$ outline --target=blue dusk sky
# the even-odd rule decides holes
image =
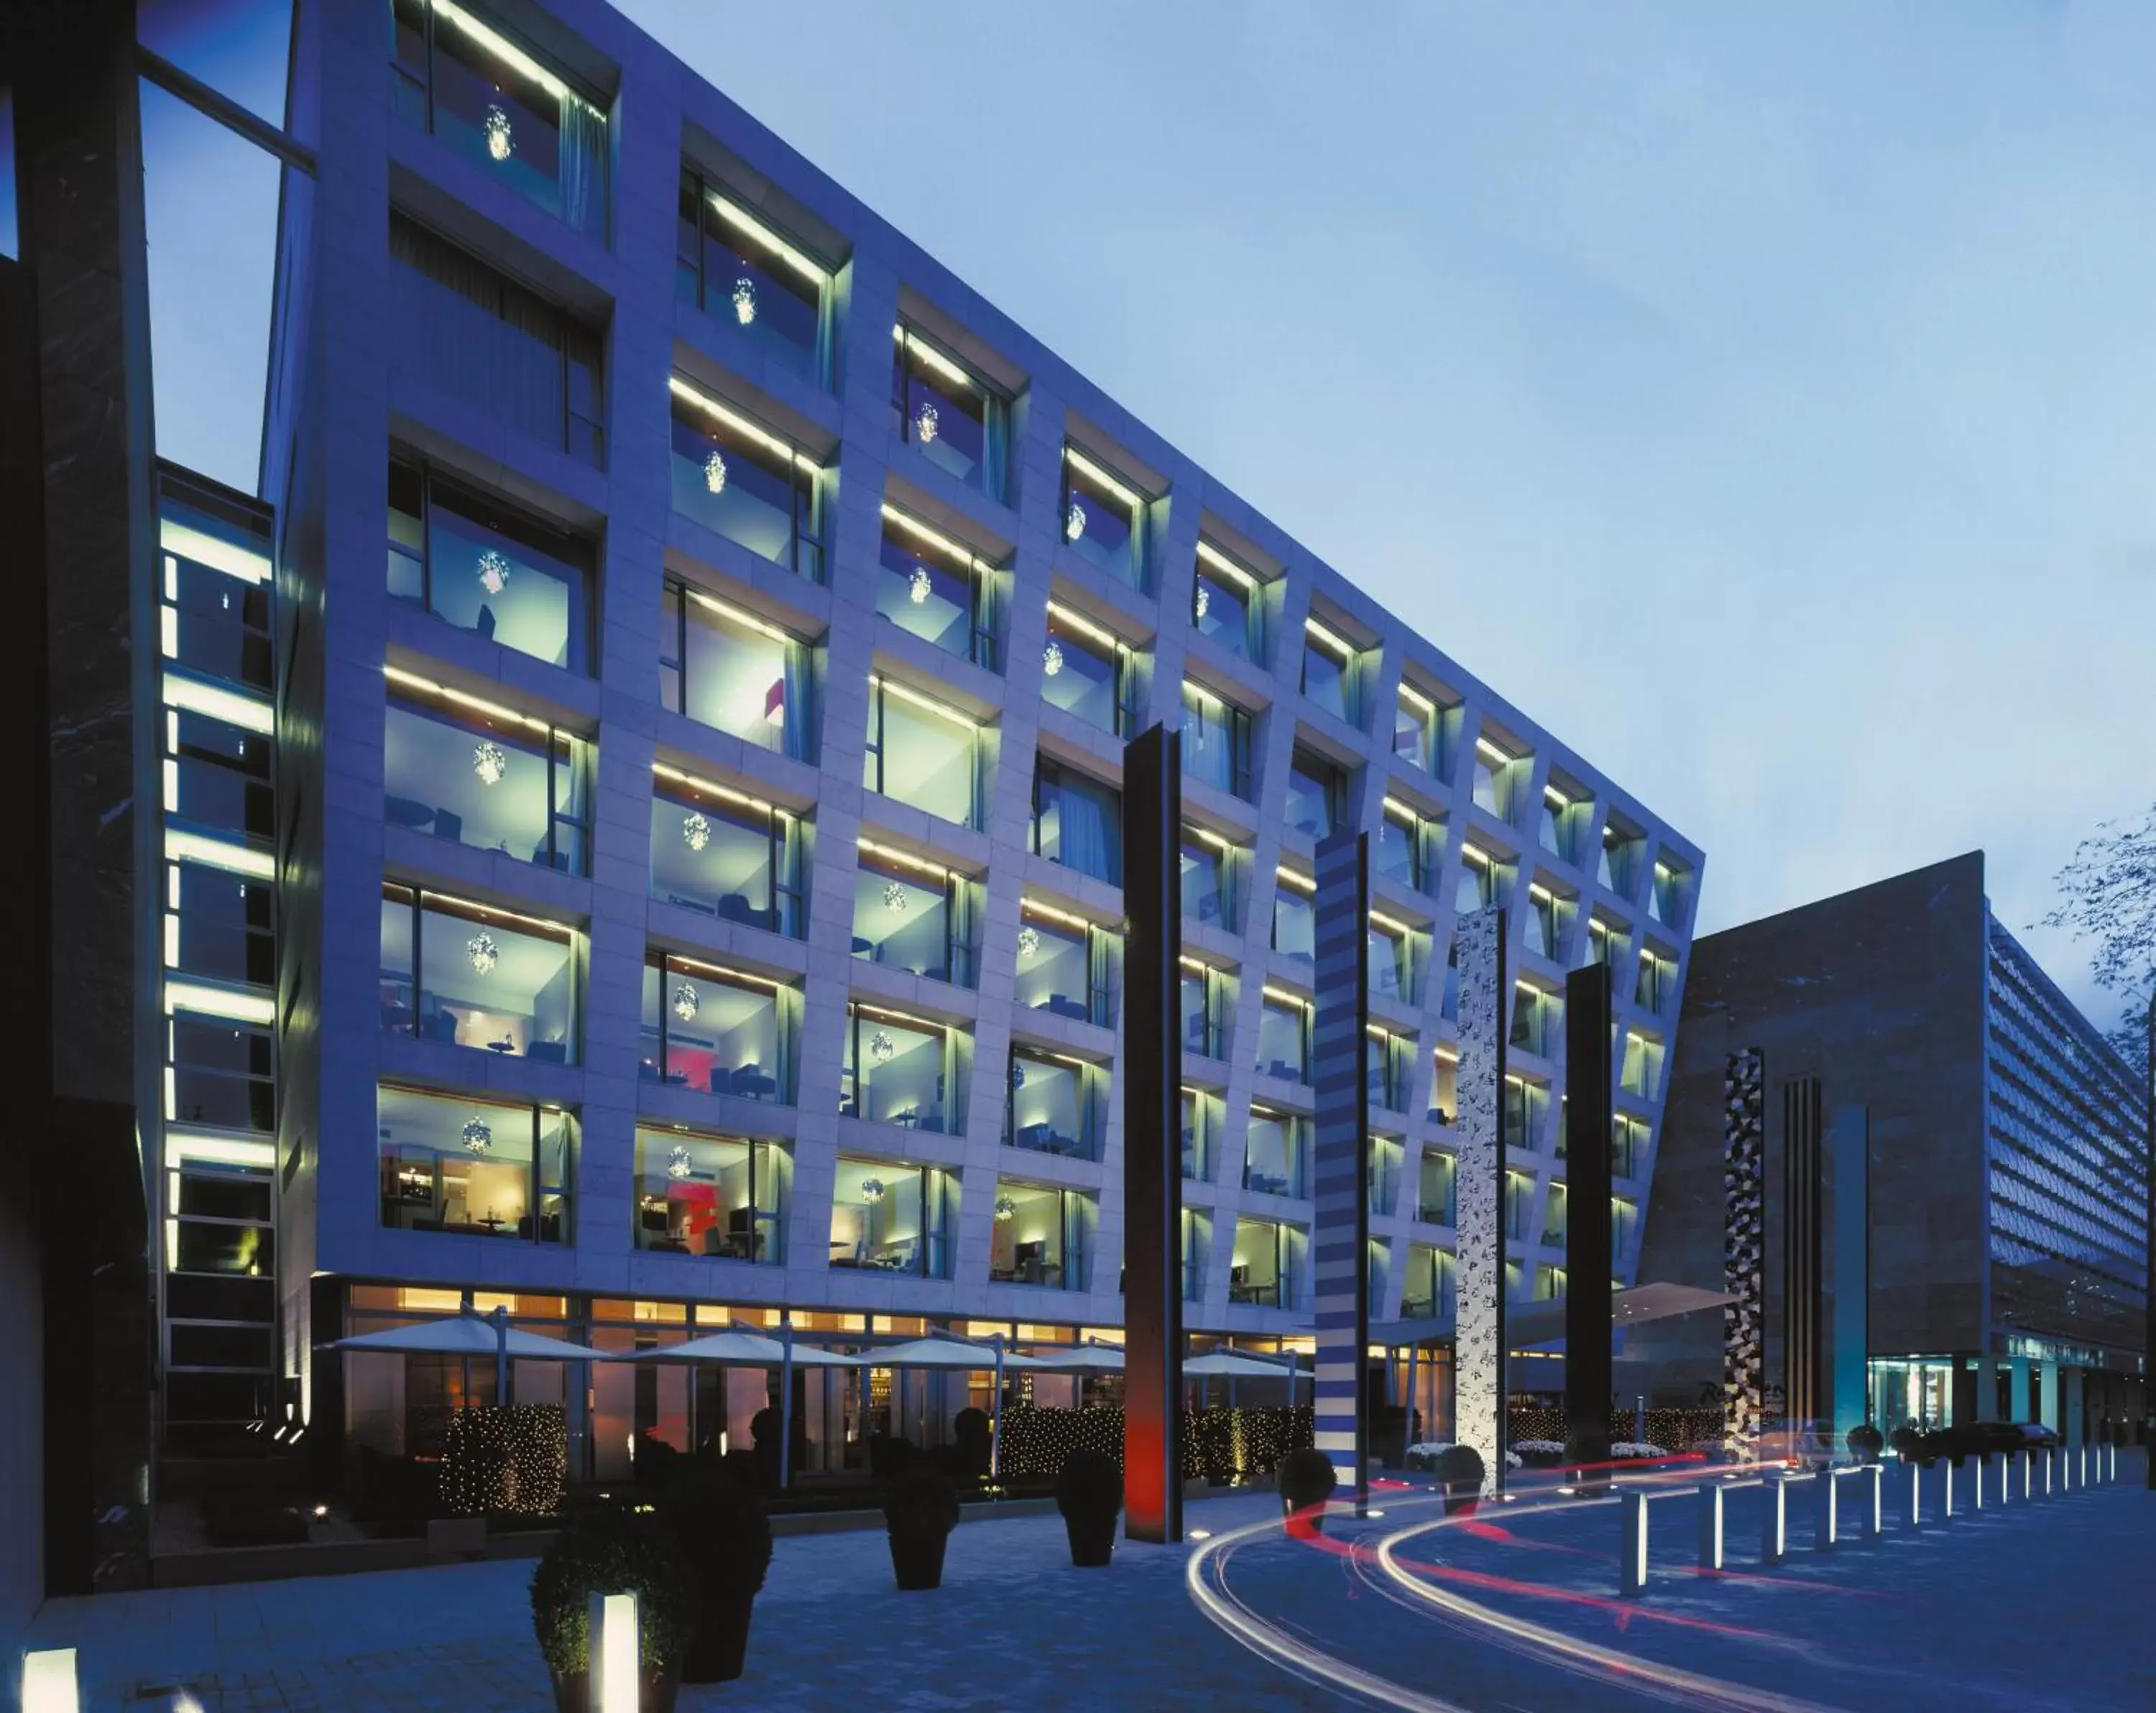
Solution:
[[[1981,846],[1995,910],[2102,1023],[2118,1009],[2091,987],[2083,950],[2031,924],[2053,903],[2052,874],[2099,821],[2138,818],[2156,798],[2156,8],[2128,3],[1688,4],[1024,5],[978,0],[789,6],[619,0],[655,37],[1177,445],[1706,849],[1700,929],[1709,931]],[[207,386],[182,435],[251,461]],[[198,305],[175,284],[154,304],[163,428],[172,327]],[[167,254],[188,243],[174,189],[162,203]]]

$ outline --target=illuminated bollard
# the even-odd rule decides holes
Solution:
[[[1698,1488],[1698,1562],[1700,1569],[1717,1572],[1724,1567],[1724,1493],[1719,1483],[1708,1483]]]
[[[1816,1551],[1831,1551],[1839,1538],[1838,1483],[1834,1469],[1830,1467],[1822,1470],[1815,1477],[1818,1490],[1816,1495],[1817,1507],[1814,1546]]]
[[[2060,1448],[2047,1448],[2042,1461],[2042,1492],[2044,1496],[2051,1496],[2056,1490],[2056,1480],[2060,1454]]]
[[[1883,1526],[1883,1466],[1878,1464],[1867,1464],[1861,1466],[1860,1495],[1860,1535],[1862,1539],[1873,1540],[1881,1536]]]
[[[589,1598],[588,1652],[589,1662],[590,1704],[593,1713],[638,1713],[639,1700],[640,1656],[638,1596],[633,1592],[592,1594]]]
[[[2014,1460],[2018,1462],[2020,1476],[2020,1497],[2026,1501],[2036,1496],[2035,1466],[2037,1460],[2033,1449],[2020,1453]]]
[[[1780,1474],[1769,1474],[1765,1480],[1763,1495],[1765,1501],[1760,1560],[1764,1566],[1779,1566],[1785,1561],[1787,1548],[1787,1480]]]
[[[1923,1526],[1922,1501],[1923,1468],[1920,1462],[1911,1460],[1906,1465],[1907,1475],[1907,1525],[1911,1531],[1920,1531]]]
[[[1955,1515],[1955,1469],[1951,1460],[1942,1459],[1938,1464],[1943,1475],[1941,1515],[1942,1521],[1949,1520]]]
[[[2002,1454],[1999,1461],[1999,1475],[1996,1493],[1997,1500],[2003,1509],[2010,1501],[2012,1458],[2010,1454]]]
[[[2115,1483],[2117,1479],[2117,1445],[2115,1442],[2106,1448],[2107,1454],[2107,1461],[2102,1478],[2107,1482]],[[2152,1449],[2152,1455],[2156,1455],[2156,1449]]]
[[[23,1654],[21,1704],[23,1713],[80,1713],[80,1705],[76,1672],[76,1650],[72,1648],[27,1651]]]
[[[1628,1490],[1620,1495],[1622,1514],[1622,1536],[1620,1594],[1626,1598],[1638,1597],[1645,1589],[1648,1563],[1648,1499],[1645,1492]]]

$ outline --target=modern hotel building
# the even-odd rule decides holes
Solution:
[[[1178,451],[614,13],[588,0],[336,0],[300,6],[286,126],[257,137],[287,162],[259,497],[219,494],[168,469],[128,598],[153,651],[130,752],[147,805],[129,891],[141,987],[134,1075],[158,1306],[159,1444],[177,1449],[261,1417],[393,1452],[465,1382],[455,1363],[318,1353],[322,1340],[470,1302],[611,1349],[779,1312],[832,1342],[943,1326],[1053,1339],[1120,1324],[1120,766],[1124,741],[1158,721],[1182,732],[1186,1324],[1209,1336],[1295,1340],[1309,1330],[1311,891],[1315,840],[1343,826],[1370,834],[1373,1318],[1442,1322],[1450,1307],[1454,912],[1510,904],[1507,1222],[1520,1296],[1563,1290],[1563,974],[1599,958],[1618,975],[1617,1273],[1632,1281],[1703,857],[1643,804]],[[583,1396],[550,1364],[518,1364],[518,1396],[567,1403],[580,1470],[614,1474],[638,1430],[680,1437],[690,1405],[682,1371],[610,1365]],[[810,1468],[839,1464],[869,1411],[935,1409],[877,1376],[809,1400]],[[701,1400],[740,1433],[765,1386],[753,1372]],[[1498,577],[1434,603],[1530,600]]]

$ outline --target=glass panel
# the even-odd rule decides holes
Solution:
[[[1371,992],[1377,996],[1409,1005],[1417,1003],[1419,996],[1415,974],[1413,935],[1396,933],[1373,926],[1368,931],[1368,957]]]
[[[1118,651],[1051,611],[1048,617],[1048,641],[1044,651],[1041,694],[1046,703],[1067,711],[1106,731],[1119,731],[1117,690],[1122,671]]]
[[[850,1055],[849,1090],[842,1100],[841,1111],[850,1116],[937,1133],[957,1129],[956,1115],[949,1110],[952,1095],[948,1086],[947,1031],[936,1026],[911,1026],[885,1015],[857,1014],[852,1020],[848,1044]]]
[[[702,306],[711,314],[739,330],[782,368],[819,385],[825,379],[826,275],[802,267],[771,245],[719,198],[702,191],[693,177],[685,177],[683,196],[701,203]]]
[[[388,822],[476,849],[495,851],[542,865],[580,866],[580,851],[563,851],[550,835],[550,775],[557,802],[567,798],[576,772],[573,755],[566,741],[557,747],[519,723],[454,715],[392,700],[386,715],[384,818]]]
[[[1183,1043],[1187,1050],[1216,1059],[1225,1055],[1225,983],[1217,973],[1185,968],[1179,980],[1179,993]]]
[[[1407,1274],[1404,1281],[1402,1314],[1404,1318],[1421,1319],[1450,1316],[1455,1308],[1455,1260],[1451,1254],[1432,1245],[1410,1244]]]
[[[1420,1157],[1417,1218],[1424,1222],[1445,1225],[1455,1223],[1456,1163],[1453,1156],[1427,1147]]]
[[[800,829],[793,819],[721,798],[654,794],[651,813],[652,896],[707,915],[798,937],[801,931],[798,907]]]
[[[410,905],[384,899],[382,987],[385,1023],[393,1028],[409,1026],[424,1039],[557,1063],[572,1063],[577,1056],[573,947],[570,939],[532,933],[499,919],[480,920],[429,905],[418,911],[419,970],[415,1005],[412,990]]]
[[[274,929],[275,884],[251,880],[227,870],[191,863],[169,864],[167,873],[177,890],[177,910],[167,919],[177,924],[177,969],[187,973],[266,986],[275,983],[276,951]]]
[[[938,1278],[948,1276],[949,1237],[955,1221],[956,1192],[950,1173],[865,1157],[841,1156],[838,1162],[829,1239],[829,1264]]]
[[[1085,929],[1028,912],[1019,931],[1015,1003],[1024,1008],[1045,1010],[1081,1022],[1091,1020],[1088,935]]]
[[[1322,839],[1336,830],[1342,782],[1337,769],[1299,750],[1294,753],[1289,782],[1286,810],[1287,824],[1294,830]]]
[[[1210,1182],[1214,1174],[1218,1103],[1216,1098],[1185,1089],[1181,1094],[1181,1168],[1183,1177],[1199,1182]]]
[[[1180,872],[1183,913],[1202,922],[1209,922],[1232,931],[1234,926],[1233,890],[1229,881],[1227,854],[1222,848],[1186,833],[1180,846]]]
[[[791,1159],[782,1146],[642,1128],[637,1131],[637,1247],[765,1264],[782,1262]]]
[[[1397,693],[1394,743],[1394,755],[1424,772],[1435,773],[1435,711],[1404,689]]]
[[[1456,1121],[1457,1105],[1456,1100],[1457,1060],[1435,1056],[1434,1062],[1431,1105],[1427,1115],[1430,1122],[1449,1125]]]
[[[1250,719],[1244,711],[1201,687],[1187,681],[1183,685],[1180,742],[1183,767],[1188,778],[1245,799],[1251,792]]]
[[[1201,559],[1195,574],[1193,613],[1194,626],[1199,634],[1210,639],[1239,658],[1255,659],[1257,651],[1255,645],[1256,591],[1245,586],[1230,574],[1214,569]]]
[[[378,1090],[377,1116],[382,1181],[382,1223],[393,1228],[562,1241],[562,1212],[542,1203],[535,1220],[535,1113],[532,1108],[470,1099],[441,1097],[386,1086]]]
[[[900,436],[937,466],[965,484],[1000,501],[1004,497],[1001,467],[1004,410],[1002,402],[910,330],[901,330],[894,353],[893,401]]]
[[[1014,1052],[1011,1059],[1008,1138],[1012,1146],[1086,1159],[1097,1157],[1083,1068],[1032,1054]]]
[[[1268,1220],[1238,1219],[1231,1259],[1229,1286],[1229,1302],[1282,1308],[1293,1308],[1297,1301],[1293,1249],[1286,1228]]]
[[[865,760],[865,786],[946,819],[969,826],[974,823],[978,731],[879,688],[872,695],[871,746]]]
[[[1353,659],[1345,659],[1314,639],[1306,637],[1303,653],[1302,692],[1314,705],[1348,721],[1356,718],[1351,683]]]
[[[438,617],[457,627],[547,663],[579,671],[585,669],[588,557],[565,536],[525,523],[511,514],[437,483],[427,495],[424,530],[425,606]],[[397,510],[398,482],[393,480],[390,560],[391,592],[415,599],[404,543],[418,524]]]
[[[168,1052],[173,1075],[172,1110],[176,1120],[222,1128],[270,1131],[276,1128],[274,1044],[267,1028],[196,1019],[181,1014],[169,1019]]]
[[[1305,1123],[1300,1117],[1253,1107],[1247,1128],[1244,1187],[1261,1192],[1297,1197],[1306,1194]]]
[[[788,1105],[793,1098],[787,1064],[792,1056],[788,1015],[778,990],[764,983],[727,979],[716,972],[670,960],[663,965],[646,965],[643,977],[641,1074],[645,1079],[716,1094]]]
[[[1063,506],[1063,536],[1067,545],[1078,555],[1132,587],[1143,588],[1143,545],[1140,509],[1106,483],[1081,468],[1066,454]]]
[[[857,957],[940,981],[953,981],[949,888],[955,884],[862,853],[857,870],[852,951]]]
[[[1085,1198],[1058,1190],[998,1180],[989,1269],[991,1280],[1066,1289],[1081,1289],[1083,1282],[1071,1239],[1081,1234],[1083,1226],[1065,1207],[1065,1199],[1075,1202]]]
[[[1120,794],[1112,787],[1043,759],[1037,761],[1036,787],[1035,850],[1051,860],[1111,884],[1122,884],[1122,831]]]
[[[272,839],[275,831],[275,800],[270,778],[272,742],[263,736],[200,713],[167,707],[164,726],[171,765],[167,782],[167,813],[203,826],[222,828],[264,840]]]
[[[1313,896],[1281,880],[1275,895],[1272,950],[1306,962],[1314,962],[1315,908]]]
[[[821,581],[820,551],[816,543],[819,488],[814,472],[801,470],[795,459],[765,439],[708,413],[675,394],[671,427],[670,489],[672,510],[766,560],[796,571],[813,581]]]
[[[1267,1000],[1264,1003],[1260,1018],[1256,1064],[1261,1073],[1297,1082],[1307,1080],[1306,1044],[1306,1012],[1304,1007]]]
[[[687,592],[675,590],[670,598],[680,604],[685,656],[671,707],[692,719],[762,748],[785,751],[787,723],[802,715],[802,648]]]
[[[972,658],[975,605],[975,577],[970,565],[957,563],[927,544],[886,522],[880,540],[880,571],[877,583],[877,610],[898,627],[961,659]]]

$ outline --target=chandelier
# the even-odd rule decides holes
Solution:
[[[932,592],[932,578],[927,567],[916,565],[909,579],[909,597],[912,604],[918,605],[925,604]]]
[[[490,740],[480,741],[474,750],[474,771],[483,784],[491,787],[500,782],[506,773],[506,755],[500,746]]]
[[[685,1022],[693,1021],[700,1013],[700,996],[693,983],[685,981],[675,990],[671,1001],[671,1008],[676,1017]]]
[[[708,844],[711,833],[711,823],[704,815],[698,812],[691,812],[683,820],[681,830],[683,840],[692,851],[701,852]]]
[[[509,561],[498,551],[490,548],[481,551],[476,562],[476,572],[480,582],[490,595],[501,595],[509,580],[511,567]]]
[[[940,418],[934,404],[929,402],[922,402],[916,418],[916,438],[923,445],[932,444],[937,437]]]
[[[666,1167],[667,1176],[676,1181],[686,1180],[693,1175],[693,1160],[687,1146],[677,1145],[671,1149]]]
[[[1086,513],[1082,505],[1075,500],[1071,503],[1066,514],[1064,526],[1066,541],[1075,542],[1081,537],[1086,526]]]
[[[907,890],[901,883],[893,880],[886,883],[882,892],[882,901],[886,910],[895,914],[903,914],[908,908],[910,899]]]
[[[1047,642],[1044,650],[1043,664],[1045,676],[1052,677],[1059,674],[1065,663],[1065,655],[1059,642],[1052,639]]]
[[[498,105],[489,105],[483,126],[488,154],[495,162],[502,162],[510,158],[513,147],[511,122],[504,109]]]
[[[708,491],[715,496],[722,494],[726,485],[727,466],[720,452],[715,448],[708,455],[704,466],[705,480]]]
[[[1202,582],[1198,587],[1195,601],[1195,617],[1202,620],[1209,615],[1210,589]]]
[[[475,1116],[465,1122],[460,1132],[461,1143],[465,1151],[475,1156],[482,1156],[490,1151],[493,1138],[490,1126],[483,1120]]]
[[[993,1211],[995,1218],[999,1222],[1010,1220],[1014,1218],[1017,1209],[1014,1201],[1008,1196],[999,1195],[995,1200]]]
[[[870,1203],[876,1203],[884,1199],[886,1193],[886,1186],[880,1179],[870,1177],[862,1181],[860,1190],[862,1199]]]
[[[472,967],[476,973],[482,975],[489,974],[497,967],[499,961],[499,950],[496,943],[490,935],[482,931],[473,936],[467,943],[467,952]]]
[[[1038,930],[1029,924],[1019,928],[1017,937],[1017,947],[1021,958],[1029,960],[1037,955],[1040,948],[1041,938]]]
[[[755,286],[752,279],[742,277],[737,280],[732,290],[732,300],[739,326],[747,326],[754,321],[757,310]]]
[[[870,1044],[870,1051],[872,1058],[877,1064],[887,1064],[896,1056],[896,1044],[892,1037],[886,1032],[878,1028],[872,1035]]]

